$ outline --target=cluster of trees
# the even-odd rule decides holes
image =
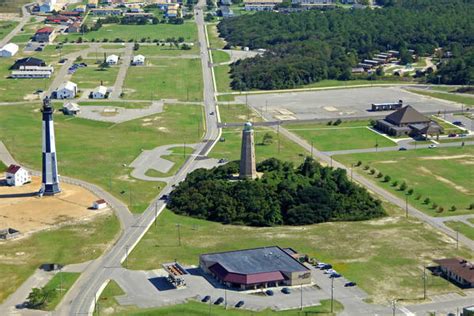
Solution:
[[[245,15],[230,19],[226,19],[219,23],[218,28],[221,36],[225,38],[229,46],[240,46],[254,49],[263,48],[267,50],[263,56],[239,61],[231,66],[232,87],[237,90],[289,88],[326,79],[351,80],[351,68],[357,65],[362,59],[370,58],[376,53],[390,49],[397,49],[402,53],[413,48],[419,56],[432,54],[436,48],[441,47],[451,50],[454,45],[460,47],[462,52],[473,45],[474,35],[474,24],[471,19],[474,8],[474,2],[463,0],[416,0],[400,1],[386,1],[385,8],[370,10],[352,10],[338,9],[326,11],[310,11],[287,14],[281,14],[273,12],[262,12],[252,15]],[[411,62],[410,53],[402,54],[402,61],[406,63]]]
[[[431,73],[428,77],[428,81],[432,83],[439,84],[468,85],[474,83],[474,46],[466,49],[462,50],[453,53],[453,57],[444,62],[442,62],[437,72],[435,73]]]
[[[254,226],[293,225],[303,225],[331,221],[364,220],[384,216],[385,212],[379,200],[375,199],[363,188],[355,184],[348,179],[345,170],[324,167],[309,157],[299,167],[295,168],[292,163],[284,162],[271,158],[257,165],[257,170],[263,173],[262,179],[254,180],[230,181],[232,175],[238,173],[238,160],[210,170],[200,169],[193,172],[171,193],[168,206],[174,213],[230,224],[241,224]]]

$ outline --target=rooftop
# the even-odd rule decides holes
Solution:
[[[385,119],[388,121],[398,125],[401,124],[405,124],[425,122],[428,123],[430,120],[419,112],[409,105],[406,106],[388,115]]]
[[[467,281],[474,284],[474,263],[469,262],[461,258],[448,258],[446,259],[433,260],[442,267],[454,273],[458,276]]]

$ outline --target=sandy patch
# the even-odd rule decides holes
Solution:
[[[168,128],[164,127],[159,127],[158,130],[162,132],[169,133],[170,132]]]
[[[36,196],[8,197],[0,198],[0,227],[3,228],[9,227],[17,229],[22,233],[29,233],[50,228],[59,224],[73,221],[96,215],[99,212],[88,209],[97,198],[94,194],[81,187],[63,183],[61,183],[62,194],[52,197],[45,197],[40,198]],[[23,194],[37,192],[41,185],[41,181],[39,177],[33,177],[32,183],[19,187],[0,186],[0,195],[4,195]]]
[[[141,125],[145,127],[147,126],[151,126],[153,124],[151,123],[142,123]]]
[[[123,181],[135,182],[137,180],[135,180],[129,177],[131,176],[128,175],[122,175],[116,178]]]
[[[380,161],[376,163],[385,164],[390,164],[397,163],[397,161],[392,160],[389,160],[385,161]]]
[[[385,218],[369,221],[368,223],[371,225],[377,226],[382,225],[391,224],[399,222],[399,219],[401,218],[395,217],[385,217]]]
[[[450,180],[435,174],[431,171],[428,169],[424,167],[417,167],[419,168],[417,169],[426,174],[429,174],[433,176],[439,181],[449,185],[450,186],[454,188],[460,192],[466,194],[471,194],[469,190],[462,186],[458,185]]]
[[[339,110],[335,107],[331,106],[324,106],[323,109],[329,112],[335,112]]]
[[[141,120],[144,122],[149,122],[153,120],[150,118],[146,118]]]
[[[424,160],[450,160],[455,159],[470,158],[474,158],[474,156],[472,155],[465,154],[461,155],[445,156],[435,156],[421,157],[417,159]]]

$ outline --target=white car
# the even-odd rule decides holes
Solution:
[[[432,144],[427,147],[431,149],[438,147],[434,144]]]
[[[327,269],[329,270],[325,270],[324,274],[331,274],[338,273],[333,269]]]

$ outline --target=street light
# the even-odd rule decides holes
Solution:
[[[331,313],[333,313],[334,309],[334,278],[331,278]]]

